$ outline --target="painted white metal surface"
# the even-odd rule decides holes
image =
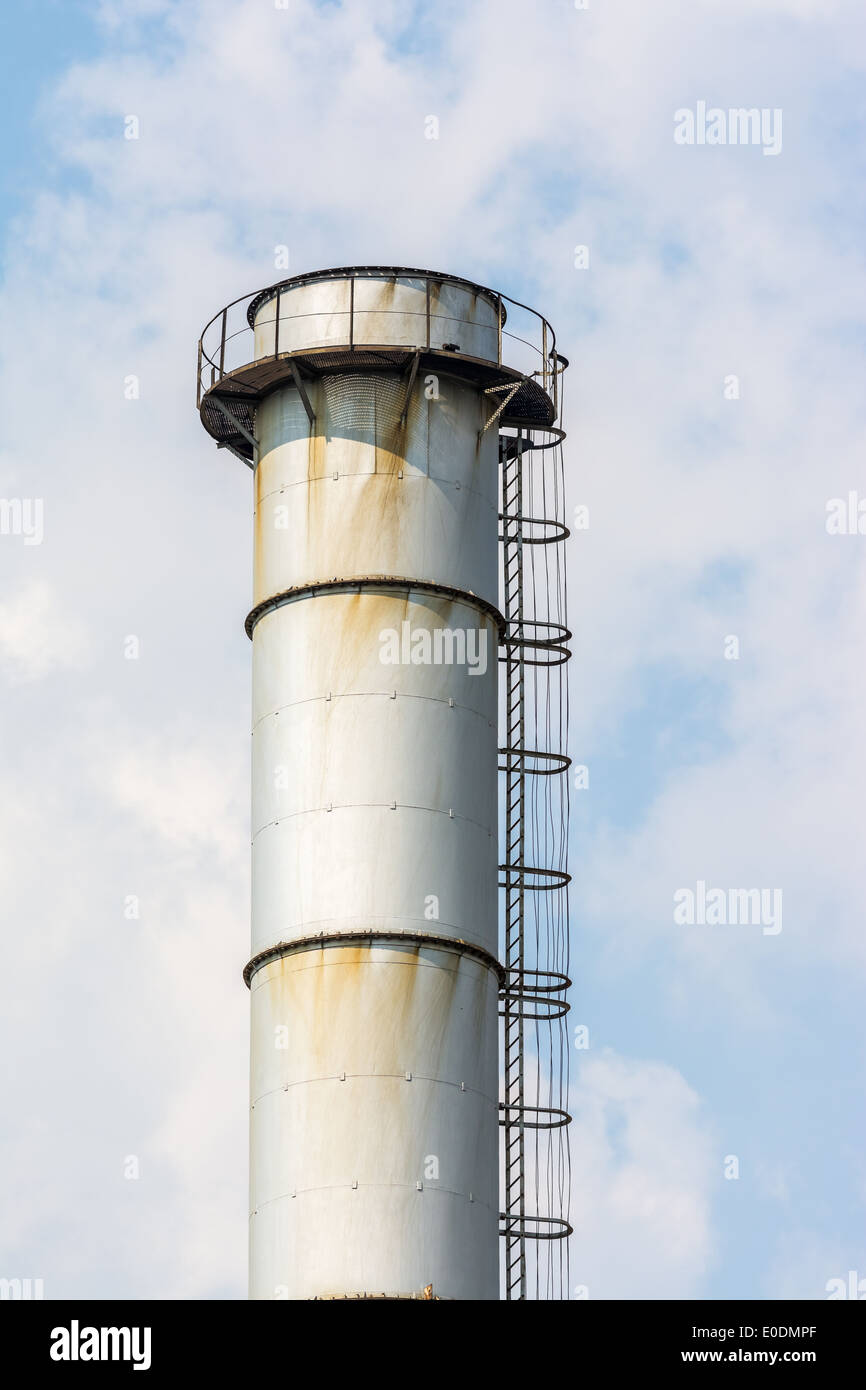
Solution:
[[[471,592],[496,606],[498,598],[497,546],[497,430],[481,433],[491,408],[488,398],[467,383],[441,377],[435,385],[439,397],[428,397],[425,378],[417,379],[402,426],[400,418],[406,395],[406,375],[388,373],[365,376],[326,376],[307,388],[316,416],[316,433],[311,437],[308,418],[296,390],[280,390],[264,400],[256,416],[261,458],[256,472],[257,525],[254,601],[315,580],[383,575],[420,579]]]
[[[261,615],[253,631],[253,956],[283,943],[300,943],[252,974],[250,1294],[255,1298],[306,1298],[356,1294],[419,1295],[427,1284],[442,1298],[498,1298],[498,1173],[497,974],[462,942],[495,956],[497,945],[497,629],[484,604],[497,601],[497,457],[495,429],[478,438],[490,408],[481,391],[453,379],[438,382],[438,399],[419,373],[402,420],[407,378],[391,373],[321,379],[310,386],[314,431],[294,386],[280,387],[259,406],[257,422],[255,603],[306,585],[389,578],[406,582],[396,587],[368,582],[294,597]],[[382,342],[416,341],[417,285],[364,285],[371,334],[389,328]],[[286,294],[304,344],[332,341],[346,283],[324,282]],[[450,285],[436,303],[482,334],[496,332],[492,302]],[[463,598],[418,587],[420,581],[464,592]],[[398,307],[386,319],[380,295]]]
[[[251,1297],[304,1299],[343,1294],[417,1295],[431,1282],[435,1296],[456,1299],[495,1299],[498,1295],[498,1145],[497,984],[491,971],[470,957],[408,943],[349,948],[330,947],[290,955],[260,969],[252,979]]]
[[[328,593],[291,603],[264,615],[254,631],[253,832],[253,954],[298,936],[353,929],[424,931],[462,938],[497,953],[496,880],[497,854],[496,749],[496,627],[492,620],[467,604],[418,593],[407,599],[390,592]],[[383,664],[388,646],[427,631],[432,646],[437,632],[475,632],[469,645],[484,658],[475,665]]]
[[[428,344],[428,300],[424,278],[383,274],[379,276],[357,276],[353,287],[349,276],[290,286],[280,294],[279,350],[285,352],[341,346],[353,341],[354,346],[441,347],[454,344],[462,354],[497,361],[497,307],[493,299],[464,285],[430,279]],[[275,352],[276,295],[263,300],[255,317],[255,358],[263,358]]]

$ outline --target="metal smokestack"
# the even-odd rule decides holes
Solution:
[[[244,973],[251,995],[250,1298],[499,1298],[499,1001],[525,982],[509,977],[498,953],[498,651],[507,633],[499,583],[500,427],[517,392],[547,426],[557,373],[545,341],[542,384],[502,364],[503,298],[462,279],[396,268],[357,268],[299,276],[229,306],[206,329],[199,346],[199,403],[205,428],[255,469],[254,601],[246,624],[253,648],[252,787],[252,951]]]

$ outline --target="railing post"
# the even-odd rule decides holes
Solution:
[[[542,330],[543,386],[546,393],[548,389],[547,383],[548,371],[547,338],[547,321],[542,318]]]
[[[429,351],[430,347],[431,331],[430,298],[430,284],[429,277],[425,277],[425,304],[426,326],[426,346]]]
[[[281,290],[278,288],[276,292],[275,325],[274,357],[276,358],[279,353],[280,306],[281,298]]]
[[[219,363],[219,378],[221,379],[224,374],[224,362],[226,338],[227,316],[227,307],[222,311],[220,352]]]
[[[349,331],[349,344],[350,350],[354,350],[354,310],[355,288],[355,276],[353,275],[350,280],[350,303],[349,314],[350,318]]]
[[[202,354],[202,342],[200,338],[198,342],[197,361],[196,405],[196,409],[200,408],[201,400],[201,376]]]
[[[500,293],[497,302],[497,364],[502,366],[502,297]]]

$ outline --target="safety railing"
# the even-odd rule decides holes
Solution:
[[[329,323],[344,322],[345,332],[337,335],[340,341],[327,344],[330,351],[340,348],[350,351],[369,346],[358,331],[362,318],[374,314],[377,320],[390,314],[417,322],[416,342],[394,344],[405,351],[435,350],[437,319],[454,321],[454,314],[436,313],[437,291],[442,284],[462,286],[487,297],[495,311],[495,324],[469,326],[489,328],[491,340],[495,334],[496,352],[482,360],[535,380],[554,402],[555,416],[559,415],[559,379],[566,363],[557,355],[554,329],[543,316],[514,298],[455,277],[399,267],[365,267],[332,270],[294,277],[237,298],[213,316],[203,330],[198,343],[197,382],[197,405],[224,377],[244,367],[286,355],[286,325],[299,319],[328,317]],[[367,303],[356,309],[355,286],[360,279],[392,278],[423,284],[425,308],[414,311],[403,308],[388,309]],[[323,313],[287,314],[283,296],[298,286],[336,280],[349,281],[349,306],[345,309],[328,309]],[[256,351],[256,333],[260,344],[266,335],[271,352]],[[261,333],[272,324],[273,332]]]

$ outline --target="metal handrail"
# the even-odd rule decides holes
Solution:
[[[348,348],[355,349],[356,314],[371,310],[355,310],[355,281],[385,274],[425,281],[426,342],[414,347],[430,349],[430,320],[451,316],[430,314],[430,288],[432,283],[448,283],[467,286],[489,297],[496,311],[497,327],[497,366],[509,366],[503,359],[503,337],[522,343],[539,356],[540,366],[535,374],[546,393],[551,395],[558,416],[558,379],[564,369],[556,349],[555,332],[545,317],[529,306],[506,295],[458,277],[400,267],[364,267],[321,271],[289,278],[238,297],[216,313],[203,329],[198,342],[197,407],[201,405],[202,397],[232,371],[269,356],[278,357],[280,323],[311,314],[279,316],[279,301],[284,291],[299,285],[337,279],[348,279],[350,283],[350,306],[348,310],[331,311],[330,317],[348,317]],[[275,352],[260,359],[252,356],[247,361],[225,368],[226,344],[246,333],[255,334],[256,325],[251,317],[251,309],[256,301],[272,293],[276,299],[277,311],[272,319],[261,320],[265,323],[275,323]],[[537,321],[541,338],[540,345],[504,329],[507,315],[506,304],[529,313]],[[246,326],[228,331],[229,312],[240,305],[246,306]],[[402,310],[375,309],[376,314],[392,313],[404,315]],[[219,325],[216,341],[211,341],[211,329]]]

